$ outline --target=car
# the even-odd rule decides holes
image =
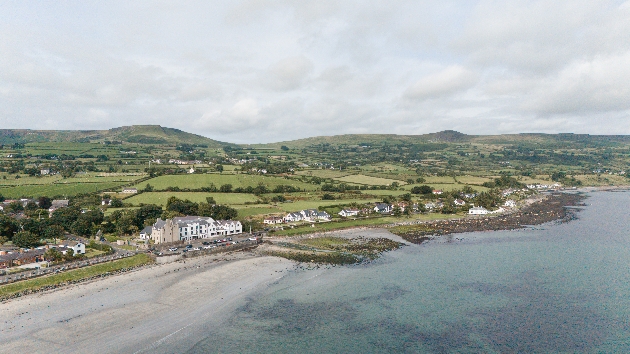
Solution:
[[[213,239],[213,244],[217,244],[218,242],[219,241],[215,239],[214,241]]]
[[[202,247],[205,249],[210,249],[216,246],[207,245],[207,246]]]
[[[210,245],[210,242],[205,241],[201,243],[204,245]]]
[[[189,244],[190,245],[186,245],[187,250],[188,249],[193,248],[193,246]]]
[[[199,247],[195,247],[194,249],[193,247],[193,251],[198,251],[201,249]]]
[[[173,252],[178,250],[178,248],[176,247],[172,247],[174,248],[169,248],[169,251]]]
[[[232,241],[232,238],[230,237],[226,240],[231,241]]]
[[[190,250],[186,249],[183,249],[182,253],[183,252],[187,252]]]
[[[251,237],[247,239],[250,241],[257,241],[257,238]]]

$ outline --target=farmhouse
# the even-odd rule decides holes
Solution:
[[[209,217],[193,216],[187,216],[164,220],[158,219],[152,227],[150,237],[156,244],[179,241],[188,241],[196,239],[204,239],[223,236],[238,234],[242,233],[242,226],[239,221],[227,220],[215,220]]]
[[[133,188],[127,187],[122,190],[122,193],[133,194],[139,193],[138,192],[137,188]]]

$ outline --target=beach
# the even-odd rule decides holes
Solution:
[[[274,257],[260,257],[248,252],[196,258],[178,262],[154,266],[95,281],[64,287],[53,291],[34,294],[0,303],[0,337],[3,352],[16,352],[139,353],[184,352],[214,326],[220,326],[249,296],[282,278],[295,265],[291,261]]]

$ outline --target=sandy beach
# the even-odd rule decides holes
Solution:
[[[66,287],[53,291],[35,294],[12,300],[0,304],[0,338],[3,352],[60,353],[139,353],[184,352],[196,343],[212,326],[220,326],[238,306],[242,305],[249,296],[278,280],[294,267],[294,263],[281,258],[256,256],[251,253],[234,253],[229,255],[203,257],[162,265],[158,265],[96,281]]]

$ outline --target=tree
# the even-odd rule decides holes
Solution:
[[[116,208],[122,207],[123,205],[123,201],[117,198],[112,198],[110,202],[110,206]]]
[[[281,146],[281,150],[286,151],[290,150],[289,149],[287,146],[283,145]]]
[[[334,195],[328,193],[324,193],[322,196],[322,200],[335,200]]]
[[[154,220],[161,216],[163,211],[161,207],[157,205],[151,204],[143,205],[143,206],[136,210],[136,218],[135,225],[139,228],[143,228],[146,220]]]
[[[63,259],[63,255],[55,248],[51,248],[47,250],[44,255],[44,259],[55,262],[55,261],[59,261]]]
[[[224,193],[228,193],[232,192],[232,187],[234,187],[230,184],[225,184],[220,186],[219,191]]]
[[[215,200],[212,196],[208,196],[210,197],[206,197],[206,200],[207,204],[217,204]]]
[[[51,199],[45,196],[42,196],[38,198],[38,200],[39,208],[44,209],[48,209],[52,206],[52,202]]]
[[[49,239],[56,239],[61,238],[65,235],[65,231],[62,226],[56,225],[51,225],[49,226],[44,228],[43,234],[42,234],[44,238]]]
[[[65,254],[63,255],[63,259],[67,261],[70,261],[74,259],[74,250],[70,248],[68,249],[67,249]]]
[[[71,207],[66,207],[60,208],[56,210],[52,213],[52,217],[50,219],[50,223],[62,226],[65,230],[70,231],[73,223],[77,220],[81,212],[79,208],[75,206]]]
[[[13,239],[13,244],[19,247],[24,248],[28,248],[35,247],[39,245],[39,238],[37,235],[27,231],[21,231],[16,233]]]
[[[154,188],[149,184],[147,182],[147,184],[144,189],[145,192],[152,192]]]
[[[402,210],[400,206],[396,205],[395,205],[393,209],[393,215],[397,217],[401,216],[402,214]]]
[[[219,164],[218,163],[215,167],[215,170],[218,172],[222,173],[224,169],[223,165]]]

